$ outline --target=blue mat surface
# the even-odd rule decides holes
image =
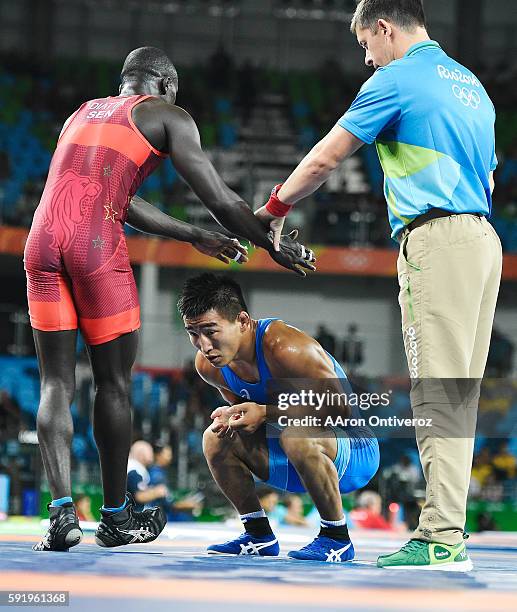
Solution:
[[[206,610],[228,612],[245,607],[247,612],[288,608],[302,611],[313,609],[316,602],[324,609],[379,610],[379,595],[386,594],[383,610],[394,610],[487,609],[486,602],[493,601],[492,610],[517,609],[517,536],[512,533],[473,537],[469,550],[476,569],[469,573],[379,570],[374,564],[377,554],[396,549],[405,540],[398,535],[359,532],[353,535],[358,558],[352,563],[334,564],[290,560],[286,556],[287,551],[301,546],[312,538],[310,531],[284,530],[277,533],[283,548],[279,558],[235,557],[212,557],[204,553],[207,544],[229,538],[238,532],[232,528],[184,524],[168,528],[166,534],[150,545],[134,545],[119,549],[100,549],[88,534],[82,544],[66,553],[36,553],[30,550],[35,537],[0,535],[0,585],[2,589],[18,587],[24,575],[26,590],[39,583],[70,591],[70,610],[112,610],[115,602],[123,601],[124,611],[143,610],[151,604],[153,611],[170,609],[191,611]],[[437,598],[425,600],[421,594],[429,591],[436,595],[461,596],[466,600],[458,607],[450,601],[448,607],[437,606]],[[211,601],[210,590],[215,594]],[[109,589],[105,583],[109,577]]]

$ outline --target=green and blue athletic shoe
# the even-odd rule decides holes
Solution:
[[[419,540],[411,540],[398,551],[391,554],[378,556],[377,565],[379,568],[399,569],[439,570],[446,571],[467,572],[473,569],[473,565],[467,553],[464,542],[454,545],[449,545],[432,542],[431,543]]]

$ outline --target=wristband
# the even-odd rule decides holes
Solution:
[[[282,186],[282,184],[277,184],[272,190],[271,195],[266,205],[266,210],[271,214],[276,217],[285,217],[293,207],[293,205],[286,204],[281,201],[277,196],[278,192]]]

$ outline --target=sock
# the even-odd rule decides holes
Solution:
[[[110,513],[114,513],[119,512],[125,509],[127,505],[128,501],[128,500],[127,496],[126,496],[123,504],[119,507],[114,508],[112,507],[107,507],[101,506],[101,511]]]
[[[269,535],[273,533],[265,512],[262,508],[260,511],[240,515],[240,518],[243,523],[246,532],[254,536],[261,537]]]
[[[320,527],[320,531],[319,535],[340,541],[349,541],[350,539],[346,522],[346,518],[343,514],[343,518],[337,521],[329,521],[321,519]]]
[[[57,507],[62,506],[67,503],[71,503],[73,502],[72,497],[64,497],[54,500],[52,500],[51,505],[53,507]]]

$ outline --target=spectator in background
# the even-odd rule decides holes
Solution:
[[[395,464],[384,469],[382,473],[384,488],[383,494],[385,498],[402,506],[404,519],[409,529],[416,528],[418,524],[418,519],[422,505],[420,502],[425,490],[425,486],[421,469],[413,463],[408,454],[402,454]]]
[[[399,480],[407,484],[409,488],[414,488],[422,478],[422,471],[413,463],[408,455],[404,454],[400,458],[397,464],[393,465],[393,470],[397,472]]]
[[[171,465],[173,457],[171,445],[158,443],[153,446],[154,454],[154,463],[149,467],[150,485],[155,486],[161,484],[167,485],[167,469]]]
[[[481,490],[480,499],[491,502],[501,502],[504,497],[504,488],[502,482],[497,480],[496,475],[494,471],[492,471],[485,480],[483,488]]]
[[[493,531],[498,529],[493,518],[488,512],[482,512],[478,514],[476,521],[477,525],[476,531],[478,532],[489,531]]]
[[[81,521],[88,521],[92,522],[96,520],[95,519],[92,513],[91,508],[91,498],[87,495],[82,495],[76,496],[75,501],[75,505],[78,518]]]
[[[148,469],[152,464],[154,459],[153,448],[149,443],[142,440],[137,440],[131,447],[129,455],[127,471],[127,489],[134,497],[137,511],[143,510],[145,504],[168,497],[168,488],[163,484],[159,484],[151,487]]]
[[[173,495],[168,486],[168,478],[167,469],[171,465],[173,457],[172,449],[170,445],[157,443],[154,447],[154,463],[149,469],[149,484],[152,489],[161,486],[166,487],[167,494],[160,498],[155,498],[154,503],[162,507],[169,520],[190,520],[193,513],[200,511],[202,507],[201,501],[203,496],[201,494],[197,494],[175,501]]]
[[[508,440],[503,440],[500,445],[498,451],[492,460],[492,462],[496,472],[496,476],[500,479],[512,479],[516,477],[517,471],[517,459],[509,450]]]
[[[285,497],[283,501],[286,508],[286,511],[283,518],[280,523],[285,525],[302,526],[304,527],[309,526],[309,522],[304,515],[303,510],[303,503],[301,497],[297,495],[291,494]]]
[[[257,496],[260,502],[261,506],[268,515],[274,515],[279,501],[279,496],[277,492],[273,490],[266,487],[262,487],[257,490]]]
[[[149,478],[149,486],[152,487],[162,486],[167,488],[167,494],[154,500],[154,504],[161,506],[168,518],[170,513],[171,507],[173,500],[168,489],[167,482],[167,471],[172,461],[173,455],[171,446],[166,444],[155,444],[153,448],[154,452],[154,463],[148,468]]]
[[[358,336],[358,327],[356,323],[351,323],[348,327],[348,334],[343,338],[342,358],[342,362],[347,372],[351,374],[362,364],[364,359],[363,342]]]
[[[483,447],[479,453],[474,456],[471,477],[475,482],[470,493],[474,496],[480,494],[487,480],[492,475],[493,469],[489,447]]]
[[[332,354],[335,354],[336,344],[336,339],[334,335],[328,330],[324,324],[320,324],[317,329],[317,333],[315,339],[321,346],[324,350]]]
[[[356,527],[364,529],[370,529],[393,530],[392,525],[383,517],[381,512],[382,508],[382,500],[380,495],[373,491],[368,490],[362,492],[358,498],[358,508],[351,511],[350,515]]]

